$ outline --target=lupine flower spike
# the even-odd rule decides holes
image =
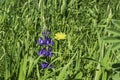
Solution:
[[[42,33],[43,37],[40,37],[37,42],[41,47],[43,46],[43,47],[38,53],[39,56],[43,55],[41,56],[46,57],[50,57],[50,59],[53,55],[51,46],[55,45],[54,44],[53,40],[51,39],[53,38],[49,38],[49,36],[50,32],[47,32],[45,29]],[[41,65],[42,69],[48,68],[52,68],[54,67],[48,64],[50,63],[46,63],[44,61]],[[46,45],[44,46],[42,45]]]

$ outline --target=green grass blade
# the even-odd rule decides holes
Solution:
[[[120,28],[120,20],[112,19],[112,23],[117,27]]]
[[[27,62],[28,58],[27,60],[28,55],[26,54],[22,60],[21,59],[20,71],[19,75],[18,80],[25,80],[26,78],[27,65]]]
[[[108,37],[103,39],[105,40],[103,41],[110,43],[115,43],[120,42],[120,38],[118,37]]]
[[[66,75],[67,75],[66,72],[67,74],[67,69],[68,69],[70,65],[73,61],[76,55],[77,54],[74,54],[70,61],[69,62],[69,63],[64,66],[57,79],[58,80],[64,80]]]
[[[114,28],[110,28],[106,30],[108,31],[108,32],[115,35],[119,35],[120,37],[120,30],[112,29]]]

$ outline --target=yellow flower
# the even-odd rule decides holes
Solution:
[[[66,34],[61,32],[55,34],[55,39],[59,40],[63,40],[66,39]]]

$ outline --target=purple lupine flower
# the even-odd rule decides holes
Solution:
[[[48,48],[49,56],[50,57],[52,57],[53,56],[52,49],[51,47]]]
[[[45,41],[46,45],[54,45],[54,43],[52,39],[50,38],[45,38]]]
[[[49,46],[48,51],[52,51],[52,48],[50,47]]]
[[[47,56],[52,57],[53,55],[54,54],[50,51],[48,51],[44,48],[43,50],[42,48],[38,54],[39,56],[42,55],[45,57]]]
[[[43,62],[41,65],[42,69],[49,68],[54,68],[56,67],[49,64],[50,63]]]
[[[42,48],[38,54],[39,56],[42,55],[45,57],[50,55],[49,54],[48,51],[44,48],[43,50]]]
[[[38,42],[38,44],[42,46],[43,44],[44,46],[44,39],[43,41],[42,37],[40,37],[37,42]]]
[[[53,55],[53,53],[51,52],[49,52],[49,57],[52,57]]]
[[[46,50],[44,49],[43,49],[39,51],[38,54],[39,56],[43,54],[43,51],[45,54]]]
[[[44,62],[44,63],[41,64],[42,69],[43,69],[47,68],[49,64]]]
[[[54,43],[52,39],[47,37],[44,38],[44,39],[41,37],[40,37],[37,42],[39,42],[37,43],[41,46],[45,45],[44,44],[48,46],[53,45],[54,45]]]
[[[54,42],[53,42],[52,38],[49,38],[49,34],[50,34],[50,32],[48,32],[45,30],[42,32],[43,38],[41,37],[38,39],[38,41],[37,41],[40,46],[42,46],[45,45],[46,48],[44,48],[39,51],[38,54],[40,56],[40,55],[43,55],[44,57],[47,57],[47,56],[52,57],[53,56],[52,49],[50,45],[54,45]],[[41,64],[42,69],[45,69],[45,68],[55,68],[55,66],[52,66],[49,63],[46,63],[44,62]],[[48,48],[46,49],[46,48]]]

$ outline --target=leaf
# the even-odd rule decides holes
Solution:
[[[67,73],[67,69],[73,61],[73,59],[74,59],[76,54],[75,53],[67,65],[64,66],[57,79],[58,80],[64,80],[64,79],[67,74],[65,73]]]
[[[120,48],[120,43],[119,42],[117,43],[112,46],[112,50],[116,50]]]
[[[114,28],[111,28],[107,29],[108,32],[115,35],[120,35],[120,30],[112,29]]]
[[[40,80],[40,76],[39,69],[38,67],[40,66],[36,65],[37,72],[37,76],[38,80]]]
[[[115,43],[120,42],[120,38],[118,37],[108,37],[103,39],[105,40],[103,41],[110,43]]]
[[[61,14],[63,14],[65,12],[66,8],[66,0],[63,0],[63,2],[61,8]]]
[[[25,80],[26,76],[27,64],[27,58],[28,60],[27,56],[28,57],[27,53],[21,61],[20,71],[19,75],[18,80]]]
[[[75,77],[75,79],[81,79],[83,75],[82,72],[79,72]]]
[[[40,55],[39,57],[35,59],[31,57],[30,56],[29,62],[29,66],[27,76],[29,76],[33,69],[33,68],[38,62],[41,57]]]
[[[112,80],[119,80],[120,78],[120,74],[118,73],[116,74],[113,76],[112,75]]]
[[[118,20],[112,19],[112,23],[117,27],[120,28],[120,20]]]
[[[75,0],[71,0],[69,4],[67,5],[71,7],[73,5],[74,5]]]

